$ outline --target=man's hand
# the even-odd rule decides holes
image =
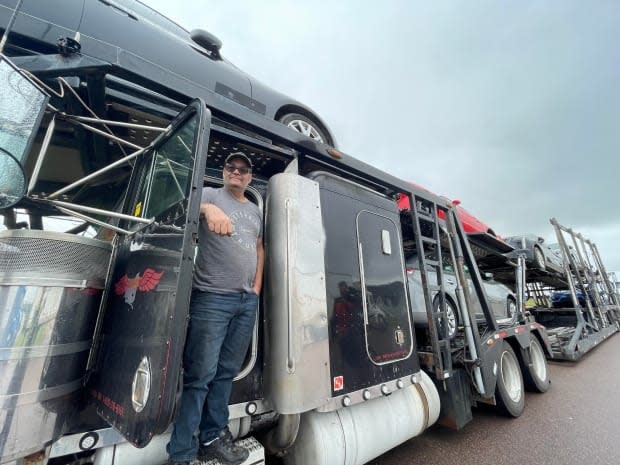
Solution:
[[[201,204],[200,211],[201,216],[205,217],[207,221],[208,229],[213,232],[220,235],[232,235],[234,228],[231,220],[220,208],[212,204]]]

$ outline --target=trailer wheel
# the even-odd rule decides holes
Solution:
[[[510,344],[504,341],[499,363],[499,371],[496,384],[496,397],[498,409],[504,414],[513,417],[518,417],[523,413],[525,405],[524,392],[524,383],[522,374],[518,360]]]
[[[537,337],[531,334],[530,347],[526,349],[529,353],[530,365],[528,366],[524,364],[523,369],[524,381],[529,390],[541,393],[546,392],[550,386],[550,380],[546,357],[543,349]]]

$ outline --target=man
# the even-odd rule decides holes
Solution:
[[[252,178],[252,165],[250,159],[240,151],[226,157],[223,173],[224,188],[203,188],[198,250],[196,258],[190,307],[190,318],[184,356],[184,385],[180,408],[168,448],[170,465],[188,465],[196,456],[200,460],[219,459],[223,464],[236,465],[248,458],[248,451],[234,444],[228,428],[228,406],[233,378],[238,374],[251,340],[262,282],[264,251],[262,240],[262,217],[259,208],[245,197],[245,191]],[[199,443],[197,446],[194,432],[199,428]]]

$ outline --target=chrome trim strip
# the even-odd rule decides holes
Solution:
[[[136,129],[143,130],[150,130],[156,132],[165,132],[169,127],[148,126],[130,123],[108,120],[103,119],[80,116],[72,115],[72,119],[83,122],[94,123],[98,123],[107,125],[112,126],[116,126]]]
[[[72,210],[57,206],[56,207],[58,210],[70,216],[73,216],[84,221],[99,225],[117,232],[128,235],[134,234],[131,232],[96,219],[76,212]]]
[[[42,165],[53,134],[55,129],[56,117],[56,113],[54,113],[46,131],[36,162],[27,190],[26,195],[30,195],[36,184],[37,183],[40,171]]]
[[[138,222],[145,224],[151,224],[153,221],[153,219],[148,219],[131,215],[128,215],[115,212],[81,205],[72,203],[54,200],[46,200],[50,203],[54,205],[85,212],[90,213],[99,214],[121,219]]]
[[[90,349],[92,340],[85,340],[71,343],[41,346],[14,347],[8,348],[0,348],[0,361],[28,359],[42,357],[50,357],[82,352]]]
[[[72,122],[82,127],[87,130],[91,131],[101,136],[105,137],[114,141],[118,143],[137,150],[143,148],[136,144],[135,144],[113,135],[109,133],[98,129],[92,126],[88,125],[76,120],[70,119],[72,118],[67,118],[67,121]]]
[[[14,410],[17,406],[35,403],[40,403],[51,399],[55,399],[78,390],[82,388],[82,377],[76,380],[56,386],[29,392],[7,395],[0,395],[0,409],[10,410]]]
[[[290,212],[291,204],[291,199],[285,199],[286,227],[286,292],[287,298],[288,340],[287,369],[288,373],[295,373],[294,346],[293,335],[294,331],[293,327],[292,302],[292,293],[291,284],[292,280],[291,259],[292,254],[290,237],[291,225],[291,216]]]
[[[9,230],[0,231],[0,239],[17,237],[20,238],[54,240],[84,244],[110,250],[112,248],[110,243],[102,240],[60,232],[36,230],[20,229],[13,229]]]
[[[0,286],[56,287],[71,288],[77,288],[82,289],[86,288],[103,289],[105,285],[105,280],[101,279],[90,280],[66,278],[55,278],[45,277],[41,272],[41,276],[36,276],[33,272],[33,276],[15,276],[10,273],[0,273]]]
[[[247,405],[253,403],[257,406],[256,412],[251,415],[256,415],[264,413],[272,410],[264,399],[251,400],[253,401],[244,402],[236,404],[232,404],[228,406],[229,414],[229,419],[233,419],[246,417],[250,416],[246,410]]]
[[[93,450],[120,443],[125,442],[125,438],[118,432],[112,428],[107,428],[91,431],[86,431],[70,435],[63,436],[53,443],[50,450],[50,454],[49,458],[62,457],[70,454],[83,452],[84,450],[80,445],[82,439],[88,436],[96,440],[92,447],[85,450]]]
[[[251,352],[250,359],[245,367],[239,373],[233,380],[233,382],[243,378],[249,374],[253,369],[257,359],[258,349],[258,329],[259,325],[258,323],[259,315],[258,308],[260,304],[257,304],[256,315],[251,344]]]
[[[419,384],[421,380],[421,375],[418,373],[413,373],[383,383],[360,389],[359,390],[343,394],[328,399],[326,403],[314,409],[319,412],[328,412],[341,409],[343,407],[342,398],[347,397],[351,400],[350,406],[377,398],[386,396],[381,391],[382,386],[386,386],[390,393],[407,387],[413,384]],[[371,394],[366,400],[364,397],[364,392],[367,391]],[[398,388],[398,382],[399,380],[403,382],[402,388]]]

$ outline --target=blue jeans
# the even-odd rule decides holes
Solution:
[[[194,433],[199,428],[201,443],[215,439],[228,424],[228,403],[231,391],[233,378],[238,374],[246,354],[252,335],[258,304],[258,296],[253,293],[218,294],[193,290],[190,303],[190,318],[184,354],[184,382],[181,403],[168,449],[171,460],[186,461],[195,459],[197,445]]]

